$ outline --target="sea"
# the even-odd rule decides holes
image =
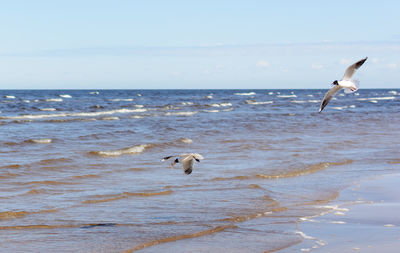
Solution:
[[[330,204],[337,198],[342,190],[365,178],[400,172],[400,89],[360,89],[354,94],[339,93],[322,112],[318,113],[319,106],[326,90],[284,90],[0,90],[0,252],[270,252],[294,252],[294,245],[300,245],[310,238],[298,227],[301,222],[334,210]],[[192,174],[186,175],[178,163],[173,169],[169,161],[161,161],[162,157],[199,152],[205,159],[195,163]]]

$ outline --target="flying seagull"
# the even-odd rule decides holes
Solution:
[[[347,68],[343,77],[342,80],[338,81],[336,80],[332,83],[333,87],[326,93],[320,106],[319,112],[321,112],[329,102],[335,94],[339,92],[342,89],[344,89],[345,93],[352,93],[358,90],[358,81],[354,80],[351,79],[354,74],[358,68],[359,69],[362,66],[367,59],[368,57],[365,58],[351,65]]]
[[[200,162],[200,160],[204,159],[202,155],[195,153],[192,153],[188,154],[184,154],[177,156],[169,156],[165,157],[160,161],[164,161],[167,160],[171,158],[176,158],[171,164],[172,169],[176,163],[180,163],[182,164],[182,168],[185,174],[191,174],[193,169],[194,160],[198,162]]]

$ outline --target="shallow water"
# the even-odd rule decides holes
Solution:
[[[0,91],[0,244],[3,252],[132,252],[139,249],[143,252],[266,252],[281,249],[290,252],[290,246],[300,243],[305,239],[297,225],[302,218],[323,213],[320,206],[335,199],[343,188],[360,178],[397,172],[400,168],[400,111],[400,90],[361,90],[354,94],[338,95],[321,114],[317,113],[324,90],[101,90],[97,92],[85,90]],[[161,157],[196,151],[206,158],[196,165],[192,174],[186,176],[178,166],[172,170],[167,162],[160,162]]]

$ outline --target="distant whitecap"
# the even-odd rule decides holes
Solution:
[[[295,98],[298,96],[294,94],[290,94],[292,95],[277,95],[278,98]]]
[[[72,98],[72,96],[67,94],[60,94],[59,97],[66,98]]]
[[[46,102],[61,102],[64,100],[60,98],[51,98],[49,99],[45,99]]]
[[[247,93],[234,93],[234,95],[247,96],[256,95],[256,93],[254,92],[249,92]]]

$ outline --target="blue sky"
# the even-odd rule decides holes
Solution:
[[[400,29],[399,1],[207,1],[103,1],[99,0],[73,1],[34,1],[1,1],[0,16],[0,89],[72,89],[81,88],[94,89],[117,88],[127,89],[200,88],[328,88],[333,80],[341,78],[346,66],[366,56],[368,60],[355,76],[361,83],[361,88],[400,88]]]

